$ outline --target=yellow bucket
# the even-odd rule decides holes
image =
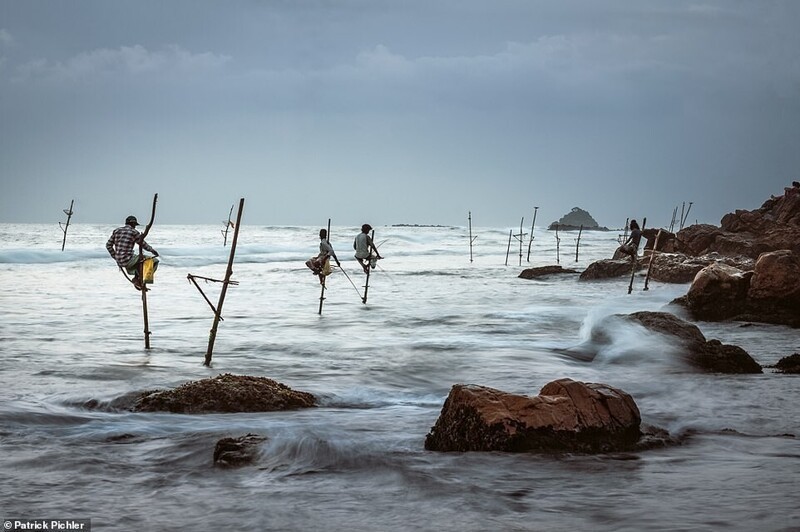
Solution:
[[[145,284],[152,284],[154,280],[155,264],[155,260],[152,258],[146,258],[143,263],[142,269],[142,273],[143,279]]]

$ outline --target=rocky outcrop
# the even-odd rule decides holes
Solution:
[[[237,467],[254,463],[258,455],[258,450],[261,443],[266,441],[267,437],[249,433],[243,436],[223,438],[216,443],[213,458],[214,466],[231,467]]]
[[[605,259],[591,263],[579,276],[579,281],[596,280],[605,279],[630,275],[633,267],[630,257],[623,259]],[[640,261],[636,266],[637,271],[642,269],[644,265]]]
[[[264,377],[242,376],[224,374],[216,377],[186,383],[173,390],[143,392],[133,406],[131,410],[144,412],[161,411],[196,414],[209,413],[259,412],[312,407],[315,403],[314,395],[306,392],[296,391],[281,383]]]
[[[526,269],[521,272],[518,277],[525,279],[533,279],[544,276],[556,274],[572,274],[579,273],[575,270],[567,269],[557,265],[553,265],[547,266]]]
[[[657,253],[651,263],[649,257],[645,259],[649,266],[650,280],[668,283],[689,283],[693,281],[698,272],[705,267],[715,263],[722,263],[736,268],[743,271],[750,271],[754,269],[755,261],[751,258],[742,256],[736,257],[726,257],[716,253],[696,257],[678,253]]]
[[[678,232],[675,241],[675,250],[689,255],[702,255],[714,252],[729,256],[742,255],[757,259],[762,253],[786,249],[800,253],[800,186],[785,187],[783,196],[769,198],[759,209],[751,211],[739,210],[725,215],[721,221],[721,227],[704,224],[689,226]]]
[[[756,262],[752,272],[746,272],[724,264],[716,263],[702,269],[695,277],[686,296],[675,301],[686,306],[693,318],[707,321],[739,320],[788,325],[794,327],[800,327],[800,255],[789,250],[763,253]]]
[[[796,353],[794,354],[780,359],[778,363],[774,366],[778,371],[782,373],[793,374],[800,374],[800,353]]]
[[[608,231],[608,227],[601,227],[590,214],[586,211],[575,206],[572,210],[557,221],[550,224],[548,230],[578,230],[582,228],[585,230],[595,230]]]
[[[512,394],[479,385],[457,385],[453,386],[437,421],[425,441],[425,449],[437,451],[494,451],[603,452],[638,450],[666,443],[669,438],[666,432],[655,429],[642,430],[640,412],[632,397],[625,392],[604,384],[582,383],[566,378],[547,383],[536,397]]]
[[[708,341],[697,326],[687,322],[670,313],[643,311],[624,316],[628,319],[638,323],[650,330],[669,337],[679,346],[681,353],[686,361],[695,368],[710,372],[736,374],[762,373],[762,368],[746,351],[737,346],[723,344],[717,340]]]

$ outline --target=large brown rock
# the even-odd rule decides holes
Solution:
[[[736,268],[720,263],[713,263],[697,273],[686,295],[686,302],[693,316],[697,319],[712,321],[718,321],[733,318],[743,312],[752,272],[744,272]]]
[[[632,397],[623,391],[604,384],[584,383],[565,378],[546,384],[538,396],[532,397],[508,393],[479,385],[457,385],[453,386],[437,421],[425,441],[425,449],[439,451],[513,451],[604,452],[639,449],[654,444],[654,440],[644,441],[640,413]],[[666,434],[661,430],[659,443],[663,445]]]
[[[800,253],[800,186],[785,187],[783,196],[769,198],[759,209],[752,211],[738,210],[723,217],[719,228],[711,225],[694,225],[683,229],[677,233],[675,250],[691,255],[702,255],[713,252],[718,252],[724,255],[744,255],[756,259],[762,253],[785,249]]]
[[[676,301],[686,306],[694,319],[711,321],[730,320],[741,320],[788,325],[794,327],[800,327],[800,255],[789,250],[782,250],[762,254],[756,262],[752,272],[745,272],[721,263],[716,263],[702,269],[695,277],[686,296]]]
[[[271,379],[264,377],[242,376],[223,374],[216,377],[186,383],[173,390],[143,392],[131,409],[137,411],[167,411],[177,413],[189,413],[193,414],[206,413],[259,412],[296,409],[315,406],[315,399],[312,394],[293,390],[287,386]]]
[[[648,329],[666,336],[670,337],[686,361],[695,368],[710,372],[736,374],[762,373],[762,368],[747,352],[738,346],[723,344],[718,340],[713,339],[708,341],[698,327],[681,319],[674,315],[666,312],[643,311],[630,314],[627,318],[637,322]]]

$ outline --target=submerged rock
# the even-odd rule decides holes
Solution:
[[[518,277],[525,279],[532,279],[548,275],[557,274],[573,274],[578,273],[576,270],[566,269],[558,265],[553,265],[547,266],[526,269],[521,272]]]
[[[781,373],[794,374],[800,374],[800,353],[795,353],[795,354],[781,358],[775,366]]]
[[[705,371],[732,374],[743,374],[762,373],[762,367],[743,349],[734,345],[723,344],[718,340],[707,340],[698,327],[681,319],[674,315],[666,312],[657,312],[643,311],[630,314],[624,317],[639,323],[649,330],[665,335],[677,340],[686,361],[694,367]]]
[[[443,406],[440,416],[425,441],[425,449],[437,451],[507,451],[511,452],[534,451],[563,452],[612,452],[638,450],[667,443],[668,435],[663,431],[649,430],[649,440],[641,429],[641,419],[639,409],[630,395],[620,390],[604,384],[584,383],[565,378],[546,384],[538,396],[532,397],[508,393],[478,385],[454,385]]]
[[[175,413],[222,413],[275,411],[311,407],[316,403],[313,394],[294,390],[283,384],[265,377],[242,376],[223,374],[216,377],[186,383],[173,390],[160,390],[144,392],[134,404],[131,410],[144,412],[167,411]]]
[[[258,446],[267,439],[266,437],[249,433],[245,435],[235,438],[231,437],[223,438],[216,443],[213,458],[214,466],[235,467],[250,464],[256,460],[258,453]]]

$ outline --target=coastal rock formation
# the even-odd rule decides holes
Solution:
[[[717,340],[708,341],[698,327],[681,319],[674,315],[666,312],[657,312],[643,311],[630,314],[624,317],[640,324],[649,330],[665,335],[675,340],[679,345],[686,361],[696,368],[710,372],[736,374],[762,373],[762,368],[746,351],[737,346],[723,344]]]
[[[579,230],[582,226],[584,230],[593,230],[608,231],[608,227],[601,227],[590,214],[586,211],[575,206],[572,210],[556,222],[551,223],[548,229],[553,231],[557,228],[560,230]]]
[[[479,385],[454,385],[443,406],[440,416],[425,441],[425,449],[437,451],[500,451],[607,452],[637,450],[665,443],[669,436],[664,431],[648,430],[646,438],[642,429],[639,409],[630,395],[623,391],[604,384],[584,383],[565,378],[545,384],[538,396],[532,397],[508,393]]]
[[[575,270],[567,269],[557,265],[553,265],[547,266],[526,269],[521,272],[518,277],[525,279],[532,279],[548,275],[557,274],[572,274],[579,273]]]
[[[707,266],[716,263],[722,263],[746,272],[754,269],[755,261],[751,258],[742,256],[736,257],[727,257],[714,253],[697,257],[687,255],[680,253],[657,253],[651,264],[648,259],[651,280],[668,283],[689,283],[693,281],[698,272]]]
[[[312,407],[316,403],[313,394],[294,390],[276,381],[264,377],[242,376],[223,374],[216,377],[186,383],[172,390],[159,390],[143,392],[133,406],[131,410],[143,412],[164,411],[193,414],[210,413],[260,412]]]
[[[579,279],[581,281],[605,279],[630,275],[632,268],[631,257],[624,259],[605,259],[592,263],[580,274]],[[637,271],[642,269],[644,266],[641,261],[636,265]]]
[[[783,196],[769,198],[759,209],[751,211],[739,210],[725,215],[721,221],[721,228],[706,224],[692,225],[677,232],[675,250],[690,255],[702,255],[715,252],[725,255],[743,255],[756,259],[763,253],[785,249],[800,253],[800,186],[785,187]]]
[[[800,374],[800,353],[796,353],[786,357],[781,358],[775,366],[781,373],[794,374]]]
[[[266,437],[249,433],[243,436],[223,438],[216,443],[213,458],[214,465],[226,467],[236,467],[253,463],[257,457],[259,445],[267,439]]]
[[[736,268],[719,263],[712,264],[698,272],[686,296],[678,299],[676,303],[684,304],[695,319],[712,321],[731,320],[744,320],[787,325],[800,328],[800,255],[789,250],[763,253],[756,262],[752,272],[745,272]]]

